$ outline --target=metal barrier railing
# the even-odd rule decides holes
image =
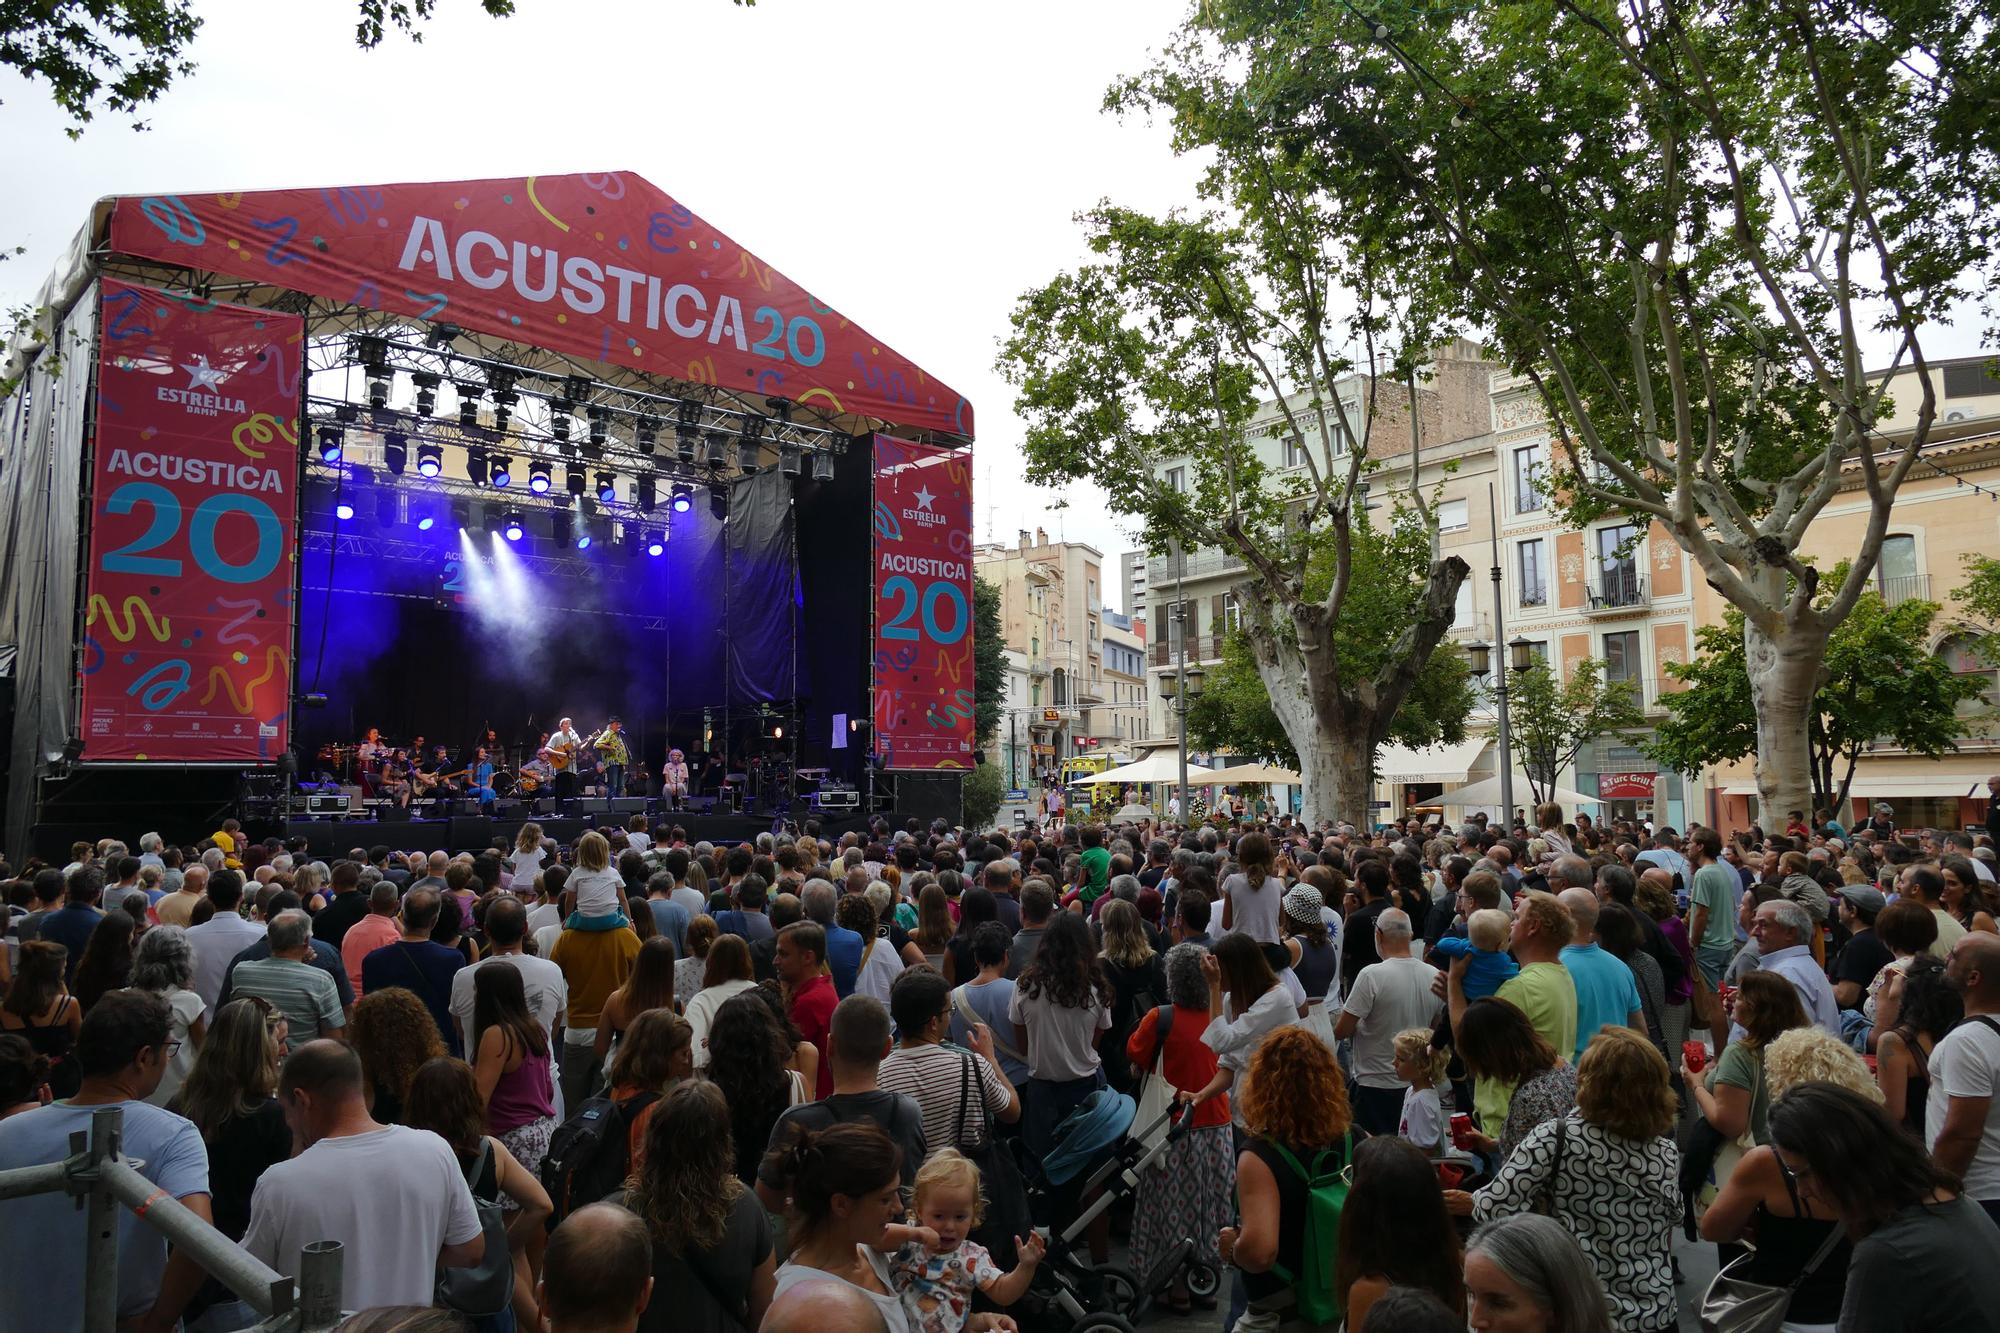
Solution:
[[[254,1328],[263,1333],[324,1333],[340,1324],[343,1256],[339,1242],[313,1242],[302,1248],[298,1283],[271,1269],[177,1200],[161,1194],[121,1153],[122,1107],[97,1108],[89,1130],[71,1134],[71,1156],[62,1162],[0,1171],[0,1200],[50,1193],[70,1194],[87,1212],[88,1231],[84,1291],[84,1333],[115,1333],[118,1323],[118,1231],[114,1209],[126,1207],[264,1317]]]

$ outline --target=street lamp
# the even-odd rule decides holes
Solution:
[[[1186,820],[1188,812],[1188,754],[1186,722],[1190,704],[1201,696],[1205,682],[1205,670],[1198,665],[1191,667],[1185,661],[1186,638],[1183,603],[1177,602],[1175,617],[1183,626],[1175,672],[1161,678],[1159,689],[1175,716],[1178,746],[1178,798],[1182,821]]]
[[[1495,675],[1496,727],[1503,829],[1511,829],[1513,814],[1513,767],[1507,685],[1508,671],[1504,665]],[[1494,603],[1494,633],[1497,642],[1504,634],[1503,572],[1498,541],[1497,507],[1494,487],[1489,482],[1489,528],[1492,556],[1490,573]],[[1491,646],[1481,641],[1467,646],[1472,672],[1483,679],[1493,670]],[[1524,637],[1518,636],[1507,644],[1512,671],[1526,670],[1532,659],[1533,643]]]

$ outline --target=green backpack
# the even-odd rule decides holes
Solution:
[[[1276,1264],[1271,1270],[1293,1289],[1299,1318],[1312,1323],[1329,1324],[1337,1321],[1342,1313],[1335,1277],[1341,1216],[1351,1188],[1351,1132],[1338,1151],[1327,1149],[1316,1155],[1310,1172],[1286,1147],[1265,1141],[1307,1185],[1308,1196],[1302,1246],[1302,1271],[1295,1274]]]

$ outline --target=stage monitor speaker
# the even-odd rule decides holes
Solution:
[[[609,813],[611,809],[611,803],[608,798],[596,797],[588,797],[578,799],[572,803],[572,809],[577,813],[592,815]]]
[[[484,816],[453,816],[449,821],[449,850],[455,851],[485,848],[489,846],[493,837],[492,820]]]
[[[412,811],[407,807],[390,804],[382,807],[379,813],[380,823],[405,824],[412,822]]]
[[[610,811],[625,814],[640,814],[645,812],[648,802],[645,796],[625,796],[610,799]]]
[[[508,799],[499,801],[496,805],[495,817],[502,820],[517,820],[525,818],[526,806],[522,801]]]

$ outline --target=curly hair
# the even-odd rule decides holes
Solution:
[[[1320,1147],[1341,1139],[1351,1127],[1351,1114],[1341,1070],[1325,1043],[1309,1029],[1295,1025],[1276,1029],[1267,1035],[1252,1058],[1239,1103],[1244,1123],[1252,1132],[1274,1142],[1294,1147]]]
[[[917,1172],[912,1186],[912,1201],[916,1210],[921,1212],[927,1193],[939,1187],[964,1191],[973,1200],[972,1225],[976,1228],[984,1218],[987,1201],[977,1165],[954,1148],[944,1147],[931,1152]]]
[[[1585,1121],[1620,1137],[1642,1141],[1670,1134],[1679,1113],[1664,1055],[1644,1036],[1626,1027],[1606,1026],[1593,1037],[1578,1063],[1576,1106]]]
[[[426,1061],[447,1054],[436,1021],[421,999],[405,987],[390,987],[364,996],[354,1007],[348,1030],[354,1048],[372,1085],[393,1095],[399,1102],[405,1099],[413,1076]]]
[[[1642,878],[1638,880],[1634,896],[1635,904],[1656,922],[1679,914],[1672,889],[1655,881]]]
[[[792,1057],[792,1047],[771,1007],[760,994],[753,991],[736,995],[719,1007],[710,1025],[708,1078],[725,1096],[731,1114],[732,1130],[738,1143],[762,1145],[768,1140],[771,1124],[789,1102],[790,1085],[784,1068]]]
[[[410,1079],[403,1122],[410,1128],[427,1130],[441,1137],[461,1160],[470,1160],[480,1152],[486,1133],[486,1113],[472,1068],[463,1061],[446,1055],[427,1060]]]
[[[645,1222],[657,1245],[676,1257],[689,1249],[708,1251],[722,1243],[731,1210],[746,1188],[734,1173],[735,1152],[729,1101],[713,1082],[689,1080],[676,1086],[657,1104],[647,1122],[645,1150],[628,1185],[627,1206]]]
[[[1052,1004],[1062,1008],[1087,1009],[1095,1002],[1108,1008],[1112,1002],[1112,987],[1092,945],[1090,930],[1080,915],[1059,911],[1050,921],[1036,953],[1017,981],[1017,989],[1028,998],[1045,998]]]
[[[1775,1099],[1804,1082],[1828,1083],[1848,1089],[1881,1104],[1885,1097],[1874,1076],[1859,1055],[1842,1040],[1818,1028],[1809,1026],[1786,1031],[1765,1049],[1764,1070],[1770,1097]]]

